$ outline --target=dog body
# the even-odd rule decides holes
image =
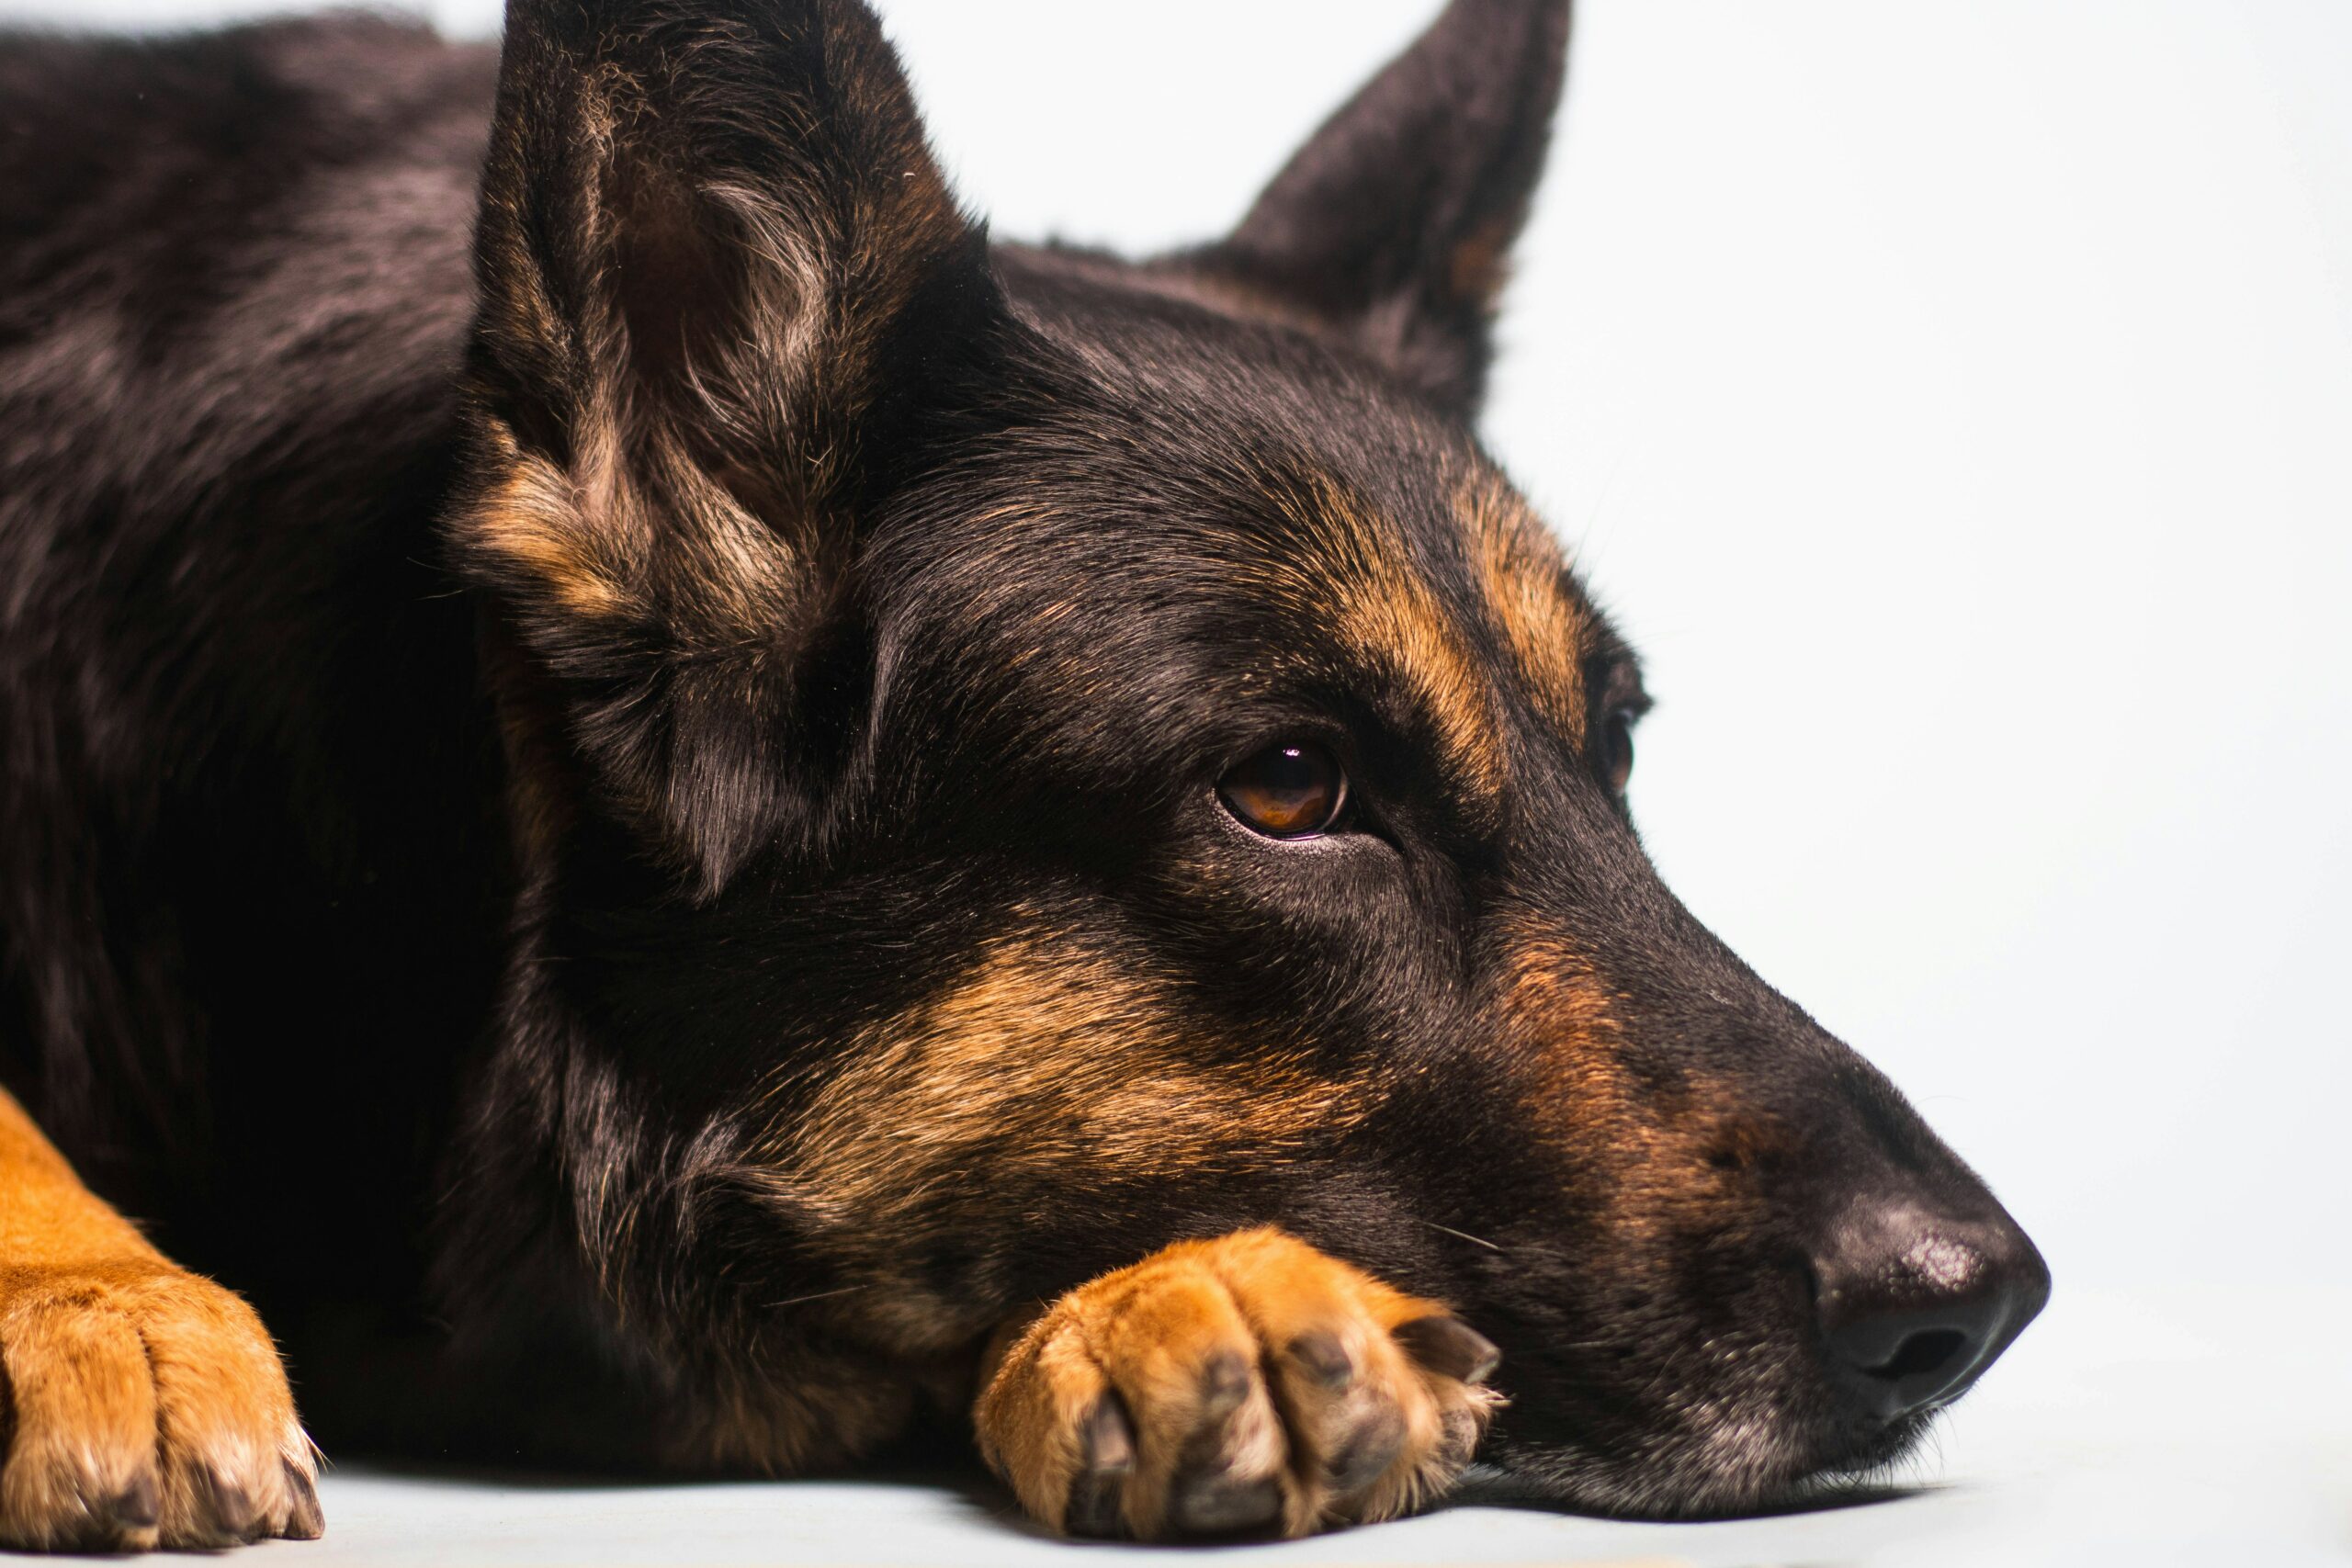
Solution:
[[[502,55],[368,18],[285,22],[167,43],[16,39],[0,47],[0,725],[1,1003],[0,1096],[0,1353],[13,1397],[0,1539],[28,1544],[194,1544],[316,1532],[309,1450],[254,1314],[155,1249],[236,1286],[277,1335],[329,1442],[696,1472],[790,1472],[967,1429],[1037,1517],[1075,1530],[1176,1537],[1385,1517],[1439,1495],[1476,1448],[1577,1505],[1679,1513],[1770,1501],[1814,1474],[1884,1463],[2025,1325],[2047,1287],[2031,1246],[1885,1083],[1723,951],[1657,884],[1625,816],[1636,666],[1470,432],[1506,247],[1526,212],[1562,71],[1565,5],[1462,0],[1306,148],[1227,241],[1153,263],[990,243],[951,202],[874,20],[854,3],[516,4]]]

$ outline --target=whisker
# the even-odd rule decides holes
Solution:
[[[766,1310],[775,1310],[854,1292],[868,1289],[866,1285],[852,1285],[835,1289],[786,1299],[766,1304]]]
[[[1463,1231],[1430,1221],[1419,1220],[1420,1224],[1500,1254],[1504,1249],[1498,1245]]]

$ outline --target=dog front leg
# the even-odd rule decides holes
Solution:
[[[312,1448],[299,1424],[277,1352],[254,1311],[235,1293],[175,1266],[85,1187],[17,1101],[0,1089],[0,1546],[43,1551],[219,1547],[277,1536],[309,1540],[322,1533]]]

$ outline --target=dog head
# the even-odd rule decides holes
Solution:
[[[2038,1311],[2048,1280],[2029,1241],[1883,1077],[1747,971],[1661,886],[1634,832],[1626,795],[1643,692],[1636,661],[1472,431],[1506,252],[1527,210],[1564,65],[1562,0],[1461,0],[1310,141],[1224,242],[1147,263],[994,243],[953,203],[875,20],[851,0],[516,4],[512,14],[480,235],[471,482],[450,526],[460,561],[492,605],[526,917],[494,1102],[565,1174],[528,1221],[602,1287],[612,1331],[730,1416],[711,1447],[755,1461],[789,1444],[763,1359],[812,1337],[874,1358],[952,1357],[1012,1310],[1174,1239],[1271,1221],[1405,1286],[1448,1299],[1502,1346],[1511,1404],[1489,1451],[1577,1504],[1668,1513],[1742,1506],[1895,1456]]]

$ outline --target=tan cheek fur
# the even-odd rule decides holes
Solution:
[[[1531,919],[1513,930],[1498,1022],[1538,1066],[1531,1083],[1529,1109],[1533,1125],[1600,1180],[1595,1199],[1609,1213],[1609,1233],[1624,1245],[1601,1262],[1636,1269],[1678,1233],[1739,1223],[1758,1202],[1754,1191],[1717,1160],[1746,1164],[1785,1142],[1785,1131],[1738,1110],[1743,1099],[1734,1089],[1692,1073],[1671,1095],[1646,1087],[1623,1065],[1624,1002],[1565,931]]]
[[[1632,1083],[1618,1055],[1623,1035],[1615,997],[1566,934],[1532,921],[1519,923],[1508,938],[1507,969],[1499,998],[1499,1025],[1539,1066],[1533,1083],[1537,1125],[1579,1149],[1608,1148],[1618,1161],[1639,1161],[1651,1153],[1658,1129],[1634,1096]]]
[[[858,1314],[917,1348],[933,1349],[985,1333],[992,1322],[903,1277],[897,1250],[919,1213],[933,1224],[968,1210],[976,1224],[1001,1225],[1001,1192],[1033,1179],[1080,1198],[1092,1171],[1121,1182],[1280,1159],[1285,1148],[1334,1135],[1362,1113],[1354,1089],[1312,1077],[1276,1043],[1204,1054],[1158,982],[1124,963],[1047,935],[1000,940],[964,978],[911,1016],[872,1027],[761,1159],[773,1183],[820,1223],[847,1271],[889,1286],[862,1292]]]

